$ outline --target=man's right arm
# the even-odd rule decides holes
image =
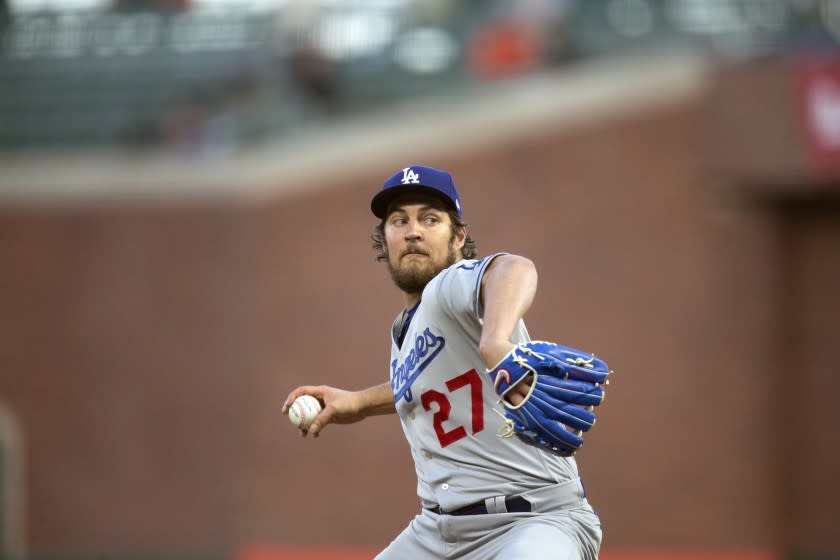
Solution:
[[[389,383],[385,383],[370,388],[358,391],[349,391],[327,386],[301,386],[292,391],[288,396],[282,408],[282,413],[287,414],[289,408],[295,399],[303,395],[311,395],[321,402],[323,409],[315,419],[307,431],[302,431],[303,436],[310,432],[315,438],[327,424],[348,424],[358,422],[370,416],[396,413],[396,408],[393,393]]]

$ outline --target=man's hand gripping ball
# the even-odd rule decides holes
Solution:
[[[604,388],[611,372],[604,361],[575,349],[547,342],[536,341],[516,346],[501,361],[497,366],[487,371],[505,408],[505,425],[500,433],[501,437],[509,437],[515,434],[525,442],[536,445],[561,456],[572,456],[583,443],[582,434],[590,429],[595,423],[594,406],[600,405],[604,398]],[[530,389],[522,401],[514,406],[504,397],[519,382],[530,377]]]

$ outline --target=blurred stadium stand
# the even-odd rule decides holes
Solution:
[[[226,152],[259,139],[286,134],[325,115],[333,118],[416,97],[469,91],[487,80],[533,72],[630,49],[663,49],[681,45],[697,45],[724,56],[746,56],[787,49],[835,49],[840,35],[840,8],[832,1],[751,0],[704,2],[689,0],[639,0],[487,2],[461,0],[457,2],[373,0],[306,2],[160,2],[142,0],[107,3],[101,1],[17,0],[4,4],[0,61],[0,150],[91,147],[158,146]]]

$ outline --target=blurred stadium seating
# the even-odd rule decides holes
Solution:
[[[356,0],[347,2],[297,2],[288,0],[243,4],[236,2],[88,2],[21,0],[9,3],[7,22],[0,27],[0,150],[93,147],[208,145],[223,152],[253,141],[287,133],[325,115],[332,118],[419,96],[450,95],[490,79],[529,73],[629,49],[661,49],[685,44],[706,46],[728,57],[794,48],[835,48],[840,34],[840,12],[833,3],[756,0],[713,2],[630,0],[591,1],[457,2]]]

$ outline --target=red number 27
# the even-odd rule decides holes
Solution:
[[[433,425],[441,446],[445,447],[467,436],[464,426],[458,426],[448,431],[444,430],[443,423],[448,420],[452,408],[448,396],[436,390],[428,390],[421,395],[421,403],[426,411],[430,411],[432,403],[436,403],[438,407],[433,417]],[[446,386],[450,393],[469,385],[471,398],[472,412],[472,433],[476,434],[484,429],[484,413],[481,376],[473,369],[447,381]]]

